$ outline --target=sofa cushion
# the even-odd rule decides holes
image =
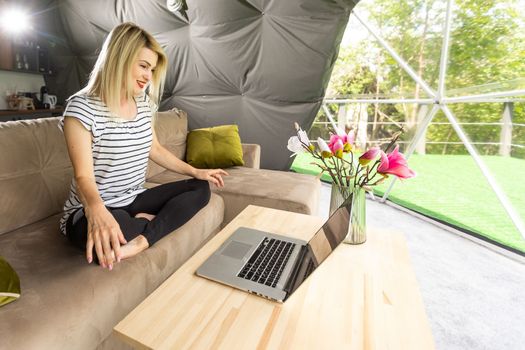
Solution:
[[[20,281],[18,275],[5,259],[0,256],[0,307],[18,299],[20,296]]]
[[[260,167],[260,159],[261,149],[260,145],[256,144],[249,144],[243,143],[241,144],[243,151],[243,158],[244,166],[247,167],[259,169]]]
[[[174,108],[170,110],[156,113],[153,123],[156,136],[159,142],[174,154],[180,159],[184,159],[186,149],[187,127],[187,115],[184,111]],[[162,167],[150,160],[148,167],[147,178],[159,174],[166,169]]]
[[[59,214],[0,236],[0,255],[4,256],[18,273],[22,282],[23,296],[16,302],[6,305],[0,309],[0,347],[8,349],[94,349],[112,332],[112,328],[178,268],[218,231],[223,218],[224,203],[220,196],[212,194],[210,202],[187,223],[140,254],[115,265],[112,272],[93,264],[87,264],[84,253],[74,247],[58,230]]]
[[[225,185],[222,189],[211,185],[211,190],[222,196],[225,202],[225,211],[223,227],[228,223],[247,206],[250,204],[312,215],[316,215],[321,185],[320,180],[315,176],[290,172],[262,169],[257,169],[242,167],[234,167],[226,170],[230,175],[223,177]],[[163,183],[180,180],[188,177],[169,171],[165,171],[147,180],[156,183]]]
[[[228,168],[234,166],[240,166],[244,165],[243,158],[243,151],[237,125],[223,125],[219,126],[192,130],[188,135],[187,140],[186,161],[191,165],[197,168],[206,168],[210,169],[217,168]]]
[[[63,134],[58,127],[59,118],[44,118],[40,119],[0,123],[0,188],[2,196],[0,203],[0,234],[4,233],[61,212],[68,193],[73,173]]]

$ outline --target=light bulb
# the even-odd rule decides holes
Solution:
[[[23,11],[19,9],[14,8],[10,9],[7,9],[1,17],[1,24],[4,29],[9,32],[14,33],[19,33],[24,31],[30,28],[29,21],[29,16]]]

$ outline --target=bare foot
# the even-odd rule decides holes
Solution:
[[[130,241],[126,244],[120,246],[121,258],[122,259],[126,259],[136,255],[149,247],[149,243],[148,243],[146,238],[142,235],[137,236],[137,237]]]
[[[150,221],[152,221],[155,217],[155,215],[146,213],[139,213],[135,215],[135,218],[144,218]]]

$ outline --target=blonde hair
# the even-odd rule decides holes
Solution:
[[[84,93],[91,96],[98,96],[108,107],[113,117],[119,115],[121,98],[131,99],[133,95],[133,83],[131,77],[131,69],[136,60],[140,50],[145,47],[156,53],[158,57],[157,64],[153,72],[148,94],[155,110],[160,102],[162,96],[167,67],[167,57],[160,45],[152,35],[133,23],[127,22],[117,26],[110,32],[103,45],[86,86],[76,94]]]

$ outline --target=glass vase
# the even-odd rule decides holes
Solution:
[[[353,188],[351,187],[341,187],[333,183],[331,192],[330,209],[329,211],[330,215],[348,198],[352,195],[351,204],[350,220],[348,232],[343,242],[350,244],[363,244],[366,240],[366,200],[365,191],[360,187]]]

